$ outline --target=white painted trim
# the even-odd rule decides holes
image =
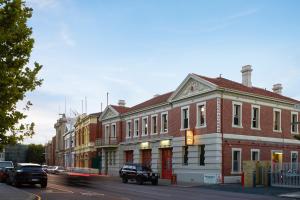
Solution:
[[[134,119],[134,127],[133,125],[134,129],[133,127],[134,131],[133,136],[135,138],[139,137],[139,122],[139,118],[135,118],[137,119]],[[138,122],[137,124],[137,128],[136,125],[136,120]],[[136,131],[138,134],[138,135],[136,135]]]
[[[225,135],[224,133],[224,139],[244,140],[249,141],[255,141],[270,142],[277,143],[294,144],[299,144],[300,146],[300,140],[292,139],[278,138],[270,137],[252,136],[247,135],[233,134],[226,133]]]
[[[160,130],[161,128],[160,133],[161,134],[163,134],[168,133],[169,125],[168,112],[163,112],[161,114],[161,119],[160,117],[161,121],[160,119],[161,123]],[[166,115],[167,125],[167,130],[165,131],[163,131],[163,115]]]
[[[189,130],[190,128],[190,115],[189,117],[190,114],[189,109],[190,111],[190,106],[183,106],[185,107],[181,107],[181,130],[180,128],[181,132],[183,130]],[[183,110],[184,110],[187,109],[187,113],[188,123],[188,128],[183,128],[184,124],[183,117]]]
[[[240,174],[242,170],[241,171],[242,161],[242,148],[232,148],[232,159],[231,157],[232,163],[231,170],[231,174]],[[233,163],[234,159],[233,161],[233,156],[235,151],[239,151],[240,153],[240,160],[239,158],[240,162],[239,167],[239,171],[233,171],[233,166],[234,164]]]
[[[256,130],[261,130],[261,124],[260,126],[261,116],[261,110],[259,105],[251,105],[251,129]],[[253,122],[254,112],[254,108],[257,108],[258,110],[258,117],[257,121],[258,127],[253,127]]]
[[[251,159],[253,162],[252,156],[253,151],[254,152],[258,152],[258,161],[260,161],[260,149],[252,149],[250,151],[251,155]]]
[[[297,154],[297,159],[296,163],[298,164],[299,160],[298,153],[298,151],[291,151],[290,154],[290,162],[292,166],[292,154]]]
[[[151,115],[151,135],[154,135],[158,134],[158,114],[153,114],[155,115]],[[153,118],[156,117],[156,132],[154,133],[153,131],[154,127]]]
[[[257,105],[270,107],[274,108],[274,107],[287,110],[296,111],[294,112],[300,111],[294,108],[294,105],[290,106],[286,106],[282,103],[279,102],[272,99],[271,98],[262,100],[260,97],[256,97],[250,98],[245,97],[245,94],[242,94],[238,96],[234,96],[227,93],[228,94],[224,94],[224,99],[235,101],[240,101],[246,103],[253,104]]]
[[[281,133],[282,131],[282,120],[281,109],[273,108],[273,132],[276,132]],[[275,112],[279,112],[279,118],[280,116],[279,125],[279,130],[275,130],[274,127],[275,129]]]
[[[149,132],[149,125],[148,120],[149,122],[148,117],[148,116],[144,117],[142,119],[142,136],[147,136]],[[145,127],[144,121],[146,118],[147,128],[147,132],[146,134],[144,129]]]
[[[196,121],[197,119],[196,124],[196,128],[205,128],[207,125],[207,119],[206,121],[207,117],[207,111],[206,102],[200,102],[196,104]],[[202,125],[200,125],[199,112],[200,112],[199,110],[199,106],[204,106],[204,112],[205,110],[204,115],[204,124]]]
[[[189,97],[185,99],[183,99],[179,101],[174,102],[173,104],[173,108],[181,107],[186,106],[187,106],[196,102],[199,102],[206,101],[218,98],[218,97],[221,98],[221,96],[217,91],[213,91],[212,90],[213,94],[204,94],[191,97]]]
[[[126,123],[126,139],[128,139],[132,137],[133,130],[132,132],[133,129],[132,126],[132,120],[127,120]],[[132,130],[130,131],[131,135],[129,137],[129,130]],[[130,123],[130,127],[128,127],[128,123]]]
[[[112,123],[111,126],[110,137],[112,138],[116,138],[117,136],[117,130],[116,132],[117,128],[116,123]],[[112,127],[115,126],[115,131],[114,136],[116,137],[112,137]]]
[[[298,122],[299,118],[298,112],[291,112],[291,124],[293,121],[293,115],[296,115],[296,122]],[[298,124],[296,124],[296,130],[294,133],[292,130],[292,126],[294,125],[291,125],[291,134],[299,134],[299,131]]]
[[[190,79],[193,79],[203,84],[204,85],[208,86],[211,90],[215,90],[217,87],[218,86],[206,80],[201,78],[198,76],[194,74],[188,74],[187,76],[176,89],[173,93],[168,100],[168,102],[171,102],[178,94]],[[196,94],[192,95],[193,96],[198,94],[200,93],[194,93]],[[206,92],[208,91],[203,91]],[[185,96],[184,98],[186,98]]]
[[[242,120],[243,112],[242,106],[243,104],[242,102],[232,101],[232,127],[237,128],[243,128]],[[240,120],[240,125],[235,125],[234,122],[234,118],[235,112],[234,112],[235,110],[234,109],[235,105],[239,105],[240,107],[240,117],[239,122]]]
[[[105,139],[104,137],[105,141],[109,141],[110,134],[110,130],[108,129],[110,129],[110,125],[106,124],[108,125],[105,125],[105,131],[104,129],[105,135]]]

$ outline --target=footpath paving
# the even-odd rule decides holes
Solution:
[[[0,183],[0,199],[7,200],[38,200],[38,197],[33,194],[29,193],[14,187],[6,184],[7,183]]]

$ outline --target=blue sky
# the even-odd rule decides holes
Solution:
[[[222,76],[229,79],[240,82],[241,78],[240,70],[243,65],[250,64],[254,67],[252,81],[255,86],[270,89],[274,83],[283,83],[283,94],[300,100],[300,21],[300,2],[296,0],[278,1],[244,1],[214,0],[210,1],[190,0],[91,0],[87,1],[71,0],[30,0],[26,3],[34,9],[33,15],[28,24],[33,27],[33,35],[35,39],[35,45],[32,55],[31,62],[37,61],[44,66],[40,74],[44,81],[43,85],[33,93],[29,93],[28,97],[34,104],[28,118],[36,123],[36,135],[25,142],[46,143],[55,133],[53,125],[58,117],[58,113],[64,111],[65,97],[67,101],[67,110],[73,109],[81,113],[81,100],[87,97],[88,107],[88,113],[100,111],[101,102],[106,105],[106,92],[109,92],[109,104],[116,104],[119,99],[125,99],[129,107],[150,98],[155,94],[161,94],[175,89],[190,72],[212,77]]]

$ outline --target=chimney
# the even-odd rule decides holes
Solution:
[[[241,71],[242,75],[242,83],[243,85],[248,87],[252,87],[251,77],[252,67],[251,65],[246,65],[244,66],[243,66]]]
[[[125,100],[119,100],[118,103],[119,106],[125,107],[126,103]]]
[[[274,93],[280,94],[281,96],[282,92],[282,88],[283,90],[282,84],[278,83],[279,84],[274,84],[272,89]]]
[[[156,97],[160,96],[160,94],[155,94],[153,97],[155,98]]]

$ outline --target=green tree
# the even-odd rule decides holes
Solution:
[[[29,109],[32,104],[29,100],[22,110],[18,110],[16,104],[20,101],[24,100],[26,93],[33,90],[42,83],[42,79],[38,79],[37,75],[42,66],[35,62],[33,67],[28,67],[31,52],[33,47],[34,41],[32,37],[32,28],[27,26],[27,21],[32,15],[32,9],[26,6],[22,0],[0,0],[0,149],[6,144],[13,144],[23,140],[25,137],[34,135],[34,123],[26,124],[19,121],[26,118],[24,111]]]
[[[44,150],[44,146],[40,144],[36,145],[37,144],[32,144],[28,145],[28,147],[26,155],[26,162],[42,164],[45,162]]]

